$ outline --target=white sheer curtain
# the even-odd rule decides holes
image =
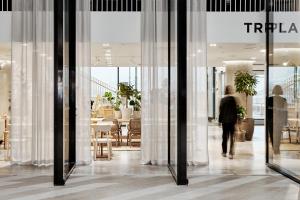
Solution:
[[[11,132],[12,163],[21,164],[32,164],[40,166],[53,164],[54,108],[54,87],[53,38],[54,34],[53,17],[53,0],[14,0],[12,7],[12,69],[12,73]],[[87,164],[91,162],[90,149],[90,61],[90,12],[89,8],[90,4],[90,0],[77,0],[77,43],[76,94],[76,104],[77,110],[76,117],[76,146],[77,164]]]
[[[168,105],[168,45],[167,41],[168,33],[166,5],[166,1],[146,0],[148,1],[143,1],[142,16],[142,145],[141,143],[142,161],[143,164],[167,164],[167,153],[168,149],[167,142]]]
[[[12,85],[11,108],[11,147],[12,163],[23,164],[47,165],[52,164],[53,160],[53,66],[53,0],[47,0],[39,1],[33,0],[14,0],[12,6]]]
[[[76,156],[77,164],[88,164],[91,162],[90,143],[90,101],[91,73],[90,75],[91,58],[90,35],[91,35],[90,18],[90,0],[77,0],[77,21],[76,25],[77,31],[77,56],[76,61],[77,65],[76,70],[76,110],[77,114],[76,123]]]
[[[208,135],[207,128],[208,124],[207,95],[207,86],[206,47],[206,1],[192,0],[188,0],[187,11],[187,56],[188,54],[187,63],[187,134],[187,160],[189,165],[204,165],[208,164]]]
[[[168,32],[167,1],[160,1],[151,0],[143,2],[142,17],[142,162],[154,164],[166,164],[168,152],[167,144],[168,91],[168,74],[167,70],[168,62],[168,57],[167,42]],[[187,134],[187,160],[189,165],[204,165],[208,163],[207,128],[207,98],[206,43],[206,5],[205,1],[193,0],[188,0],[187,23],[188,24],[187,31],[188,38],[187,43],[188,50],[187,79],[187,121],[188,125]],[[174,92],[175,83],[171,83],[172,91]],[[172,126],[177,127],[175,122]],[[175,48],[177,44],[172,44]],[[173,109],[172,113],[177,113]],[[176,110],[176,107],[171,108]]]

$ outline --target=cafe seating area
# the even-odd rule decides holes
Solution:
[[[97,97],[93,103],[91,114],[91,150],[94,161],[99,160],[110,160],[114,158],[113,151],[125,151],[140,150],[141,136],[141,117],[134,115],[132,111],[128,116],[125,115],[123,116],[115,113],[114,107],[108,103],[104,97]]]

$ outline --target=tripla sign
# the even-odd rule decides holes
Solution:
[[[282,23],[259,23],[245,22],[244,24],[246,28],[247,33],[264,33],[268,30],[273,33],[273,32],[284,33],[298,33],[298,29],[295,23],[288,23],[290,24]]]

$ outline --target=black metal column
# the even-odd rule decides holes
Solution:
[[[73,0],[69,1],[69,101],[70,105],[69,116],[69,143],[70,141],[69,148],[69,157],[70,169],[71,169],[75,166],[76,160],[76,0]]]
[[[177,61],[177,93],[178,91],[177,98],[177,152],[177,185],[184,185],[188,184],[187,175],[187,0],[177,0]]]
[[[65,181],[64,180],[64,159],[63,155],[64,139],[63,126],[64,128],[63,119],[64,105],[63,98],[64,94],[63,93],[63,67],[64,63],[63,56],[63,45],[64,41],[63,32],[64,28],[63,17],[64,8],[63,7],[63,0],[54,0],[54,185],[64,185]]]

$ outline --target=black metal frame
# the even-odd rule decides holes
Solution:
[[[54,185],[64,185],[75,166],[76,160],[76,84],[76,1],[69,1],[65,9],[63,0],[54,0]],[[64,70],[64,24],[64,9],[67,11],[69,21],[67,25],[69,30],[68,38],[69,46],[68,58],[69,60],[69,98],[70,102],[69,117],[69,161],[68,172],[65,171],[64,148],[64,88],[63,84]]]
[[[171,164],[170,151],[170,140],[171,136],[170,131],[170,83],[171,74],[170,72],[171,66],[171,59],[170,55],[171,51],[171,13],[171,1],[169,0],[168,3],[168,80],[168,121],[168,166],[178,186],[179,185],[188,185],[187,172],[187,95],[187,54],[187,0],[177,0],[177,31],[177,50],[177,145],[177,159],[176,172]]]
[[[269,119],[269,116],[267,114],[268,105],[269,89],[269,70],[270,62],[271,60],[273,65],[273,59],[273,48],[274,50],[273,43],[274,45],[273,33],[268,29],[266,29],[266,81],[266,113],[265,115],[266,119]],[[267,120],[266,121],[265,129],[266,145],[266,165],[271,169],[277,172],[294,181],[300,185],[300,181],[299,176],[288,170],[287,170],[280,166],[276,164],[272,163],[270,163],[269,144],[269,140],[268,125],[269,121]],[[273,14],[271,6],[270,0],[267,0],[266,13],[266,23],[268,24],[273,22]]]

